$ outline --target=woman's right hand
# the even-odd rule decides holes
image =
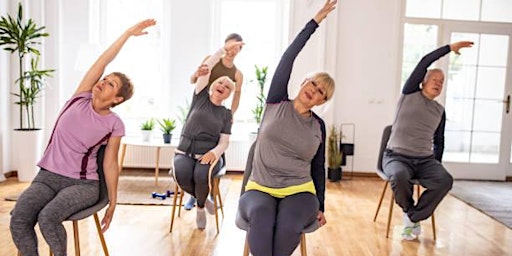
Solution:
[[[325,4],[324,5],[318,12],[315,16],[314,19],[317,24],[320,24],[332,10],[334,10],[336,6],[337,0],[332,0],[334,1],[328,0],[326,0]]]

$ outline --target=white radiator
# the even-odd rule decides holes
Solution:
[[[156,148],[150,147],[135,146],[127,145],[123,167],[140,168],[154,168],[156,159]],[[245,169],[247,157],[252,141],[243,140],[237,141],[231,141],[225,154],[226,155],[227,169],[230,171],[242,171]],[[160,168],[168,169],[171,165],[171,160],[174,156],[172,149],[168,148],[162,148],[160,152]]]

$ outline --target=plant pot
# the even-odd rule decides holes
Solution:
[[[163,134],[163,139],[165,144],[170,144],[172,136],[172,134]]]
[[[141,130],[142,141],[147,142],[151,141],[150,140],[152,131],[150,130]]]
[[[39,168],[36,164],[41,159],[43,150],[43,130],[39,129],[40,130],[13,130],[13,146],[14,160],[15,166],[17,170],[18,180],[21,182],[31,182],[38,172]]]
[[[328,179],[333,182],[334,182],[338,181],[342,179],[342,171],[341,167],[334,169],[328,168]]]

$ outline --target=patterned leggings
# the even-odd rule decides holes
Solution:
[[[10,230],[15,244],[23,256],[29,256],[38,255],[37,237],[34,228],[35,224],[38,223],[42,234],[55,256],[66,255],[67,245],[67,237],[65,229],[62,223],[69,216],[96,203],[99,196],[99,182],[96,180],[84,180],[69,178],[41,169],[29,187],[20,196],[13,210],[10,225]]]

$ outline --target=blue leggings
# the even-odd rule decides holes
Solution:
[[[31,184],[21,195],[17,201],[12,213],[10,224],[10,229],[14,243],[23,256],[34,256],[38,255],[37,237],[34,228],[35,224],[38,223],[42,234],[55,256],[67,255],[67,237],[65,229],[62,223],[69,216],[96,203],[99,196],[99,182],[96,180],[80,180],[66,177],[41,169]]]
[[[276,198],[266,193],[255,190],[249,190],[242,195],[239,202],[239,212],[242,218],[248,220],[249,224],[248,237],[251,253],[256,256],[290,256],[299,244],[302,231],[308,226],[315,221],[319,210],[319,203],[317,197],[310,193],[300,193],[282,198]]]

